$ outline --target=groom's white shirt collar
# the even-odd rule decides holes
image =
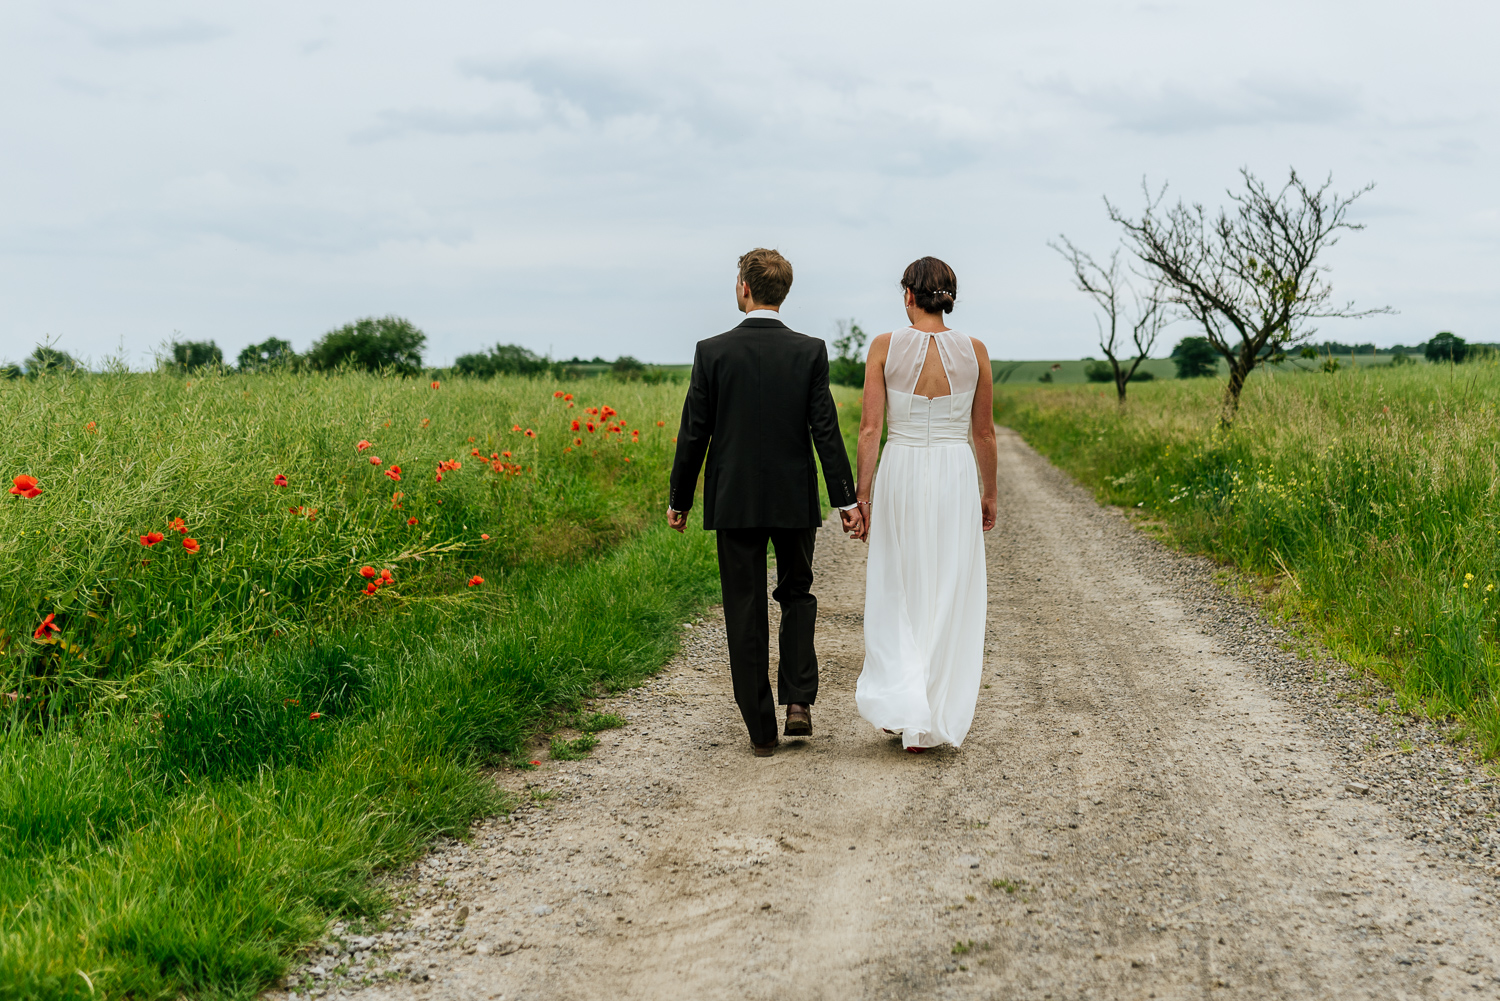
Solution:
[[[746,312],[745,319],[768,319],[781,321],[778,311],[767,309],[756,309]]]

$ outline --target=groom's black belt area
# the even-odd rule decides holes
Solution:
[[[776,740],[778,729],[776,703],[815,703],[818,686],[818,666],[813,643],[818,602],[810,592],[816,528],[739,528],[718,530],[716,534],[733,691],[753,743],[763,744]],[[776,548],[777,586],[771,596],[781,605],[777,698],[773,700],[769,680],[769,621],[767,605],[767,542]]]

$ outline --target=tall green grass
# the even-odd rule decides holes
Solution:
[[[1500,750],[1500,464],[1500,366],[1478,364],[1346,370],[1333,373],[1270,373],[1247,384],[1233,429],[1215,427],[1223,384],[1214,378],[1134,386],[1124,408],[1117,407],[1107,387],[997,388],[996,417],[1110,502],[1150,512],[1179,544],[1235,563],[1277,583],[1276,600],[1310,624],[1336,652],[1391,684],[1406,710],[1462,717],[1475,727],[1489,755]]]
[[[717,594],[712,539],[699,529],[680,537],[659,524],[682,387],[508,380],[430,385],[358,375],[193,378],[109,374],[0,385],[0,470],[37,477],[43,493],[0,503],[0,624],[6,679],[0,774],[0,998],[252,996],[285,969],[288,955],[336,914],[377,915],[386,903],[368,877],[411,858],[436,833],[462,834],[474,817],[506,806],[482,765],[517,758],[535,733],[580,711],[588,695],[635,683],[671,655],[679,622]],[[364,567],[393,570],[394,582],[367,594]],[[32,637],[48,614],[61,631]],[[148,548],[138,538],[151,530],[168,538]]]

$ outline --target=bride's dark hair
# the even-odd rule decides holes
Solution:
[[[957,285],[956,275],[948,265],[935,257],[927,256],[916,260],[906,268],[901,281],[901,287],[914,293],[915,307],[929,313],[951,313],[956,299]]]

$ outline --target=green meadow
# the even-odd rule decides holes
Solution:
[[[1263,578],[1270,603],[1296,616],[1335,653],[1389,685],[1395,694],[1382,707],[1462,720],[1491,756],[1500,748],[1500,365],[1477,363],[1346,368],[1330,373],[1269,368],[1248,381],[1232,428],[1218,427],[1223,381],[1209,378],[1133,384],[1124,407],[1116,405],[1112,386],[997,386],[996,417],[1107,501],[1141,512],[1175,544],[1235,564]]]
[[[378,916],[389,903],[371,878],[414,857],[435,834],[462,834],[473,819],[508,807],[487,769],[530,766],[539,735],[588,732],[599,720],[583,710],[590,695],[635,684],[671,657],[678,624],[718,595],[712,539],[696,527],[679,537],[660,522],[683,386],[584,380],[419,381],[348,375],[62,375],[0,383],[0,469],[22,484],[0,504],[0,712],[0,998],[251,996],[283,972],[290,956],[336,916]]]

